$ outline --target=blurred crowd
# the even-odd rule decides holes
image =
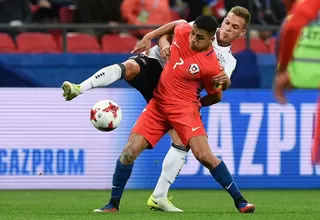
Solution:
[[[13,26],[18,26],[24,23],[103,23],[110,24],[125,23],[135,25],[161,25],[176,19],[183,18],[189,21],[194,20],[198,16],[202,14],[210,14],[221,20],[225,16],[227,11],[236,5],[239,5],[248,8],[252,15],[252,24],[259,24],[264,25],[266,24],[279,25],[285,16],[286,12],[281,0],[0,0],[0,23],[8,23]],[[98,36],[106,33],[105,31],[99,30],[81,30]],[[261,32],[256,33],[263,39],[275,34],[271,32]],[[129,32],[137,37],[144,35],[149,30],[141,30],[134,32]]]

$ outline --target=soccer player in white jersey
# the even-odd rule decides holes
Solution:
[[[132,57],[123,63],[111,65],[100,70],[92,76],[78,85],[68,82],[64,82],[62,86],[64,96],[67,101],[71,100],[84,92],[93,88],[107,86],[120,79],[125,79],[130,85],[138,90],[148,103],[152,99],[153,91],[159,80],[165,61],[170,55],[170,36],[163,36],[159,41],[159,46],[155,46],[150,49],[150,45],[144,45],[143,40],[135,47],[134,52],[146,48],[146,52],[140,54]],[[226,17],[223,21],[220,28],[217,32],[213,44],[215,52],[220,62],[224,69],[221,74],[213,79],[213,83],[218,83],[222,85],[224,90],[230,86],[230,78],[236,66],[236,60],[232,54],[230,45],[232,41],[246,34],[248,24],[250,24],[251,16],[247,9],[239,6],[234,6],[228,13]],[[171,185],[175,180],[183,166],[189,150],[187,146],[183,146],[180,139],[173,129],[169,133],[172,139],[172,144],[162,164],[162,171],[155,189],[153,193],[149,198],[147,203],[149,207],[154,209],[172,212],[181,212],[182,210],[174,206],[167,198],[168,191]],[[217,93],[216,100],[210,100],[211,104],[221,101],[221,93]],[[180,22],[179,20],[173,22]]]

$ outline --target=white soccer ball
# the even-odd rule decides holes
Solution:
[[[110,100],[102,100],[98,102],[91,108],[90,119],[91,122],[95,128],[101,131],[105,131],[106,132],[111,131],[115,129],[119,126],[122,119],[122,112],[118,104]]]

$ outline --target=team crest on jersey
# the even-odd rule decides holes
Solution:
[[[192,74],[196,74],[200,72],[200,68],[198,64],[191,64],[189,68],[189,72]]]
[[[223,55],[220,53],[215,54],[217,55],[217,58],[219,62],[221,65],[225,63],[225,59]]]

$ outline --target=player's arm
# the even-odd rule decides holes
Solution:
[[[186,21],[182,19],[174,21],[173,21],[166,24],[162,26],[157,29],[150,32],[145,35],[147,36],[148,34],[148,38],[153,39],[161,36],[167,34],[173,34],[176,26],[183,23],[187,23],[187,21]]]
[[[222,70],[221,68],[221,73],[216,76],[213,77],[213,83],[217,83],[222,85],[222,89],[223,91],[228,89],[230,87],[231,83],[231,76],[232,74],[235,69],[237,61],[234,58],[232,59],[226,61],[228,62],[224,63]]]
[[[222,85],[222,90],[224,91],[228,89],[230,87],[231,83],[231,79],[228,78],[226,82]]]
[[[158,44],[160,48],[164,48],[170,46],[171,46],[172,38],[172,34],[167,34],[160,36],[160,37],[158,41]]]
[[[318,10],[320,9],[320,1],[316,0],[305,0],[297,3],[292,10],[292,14],[289,14],[286,19],[281,30],[280,37],[279,45],[278,68],[278,74],[287,70],[287,67],[293,55],[293,52],[295,48],[296,43],[300,35],[301,30],[311,21],[316,18],[318,14]]]
[[[200,100],[203,107],[212,105],[221,101],[222,97],[222,87],[218,84],[214,83],[212,80],[212,76],[216,75],[218,74],[211,74],[208,72],[209,73],[204,73],[203,77],[202,75],[203,83],[204,87],[208,95],[205,96],[200,99],[202,100]],[[218,69],[217,72],[221,70],[219,69]]]
[[[219,85],[220,86],[221,84],[221,88],[223,91],[228,89],[230,87],[231,83],[231,81],[228,74],[222,69],[221,73],[216,76],[215,75],[212,79],[212,83],[215,85]]]
[[[166,34],[170,34],[174,33],[174,30],[176,26],[183,23],[187,23],[185,20],[181,19],[179,20],[173,21],[166,24],[148,33],[143,37],[141,41],[138,42],[131,53],[135,53],[139,51],[144,50],[146,51],[146,55],[149,55],[149,50],[151,46],[151,40],[159,37]]]
[[[161,58],[167,61],[168,60],[169,60],[171,53],[170,49],[173,37],[173,34],[165,34],[160,37],[158,41],[158,44],[160,48],[160,54]],[[187,23],[191,26],[193,25],[194,21],[191,22]]]
[[[168,61],[170,58],[171,53],[171,49],[172,35],[170,34],[165,34],[167,35],[163,35],[159,38],[158,42],[160,53],[161,58],[166,61]]]
[[[219,103],[222,99],[222,92],[221,90],[219,91],[214,94],[208,95],[201,97],[200,101],[203,108],[204,107],[210,106],[217,103]]]

